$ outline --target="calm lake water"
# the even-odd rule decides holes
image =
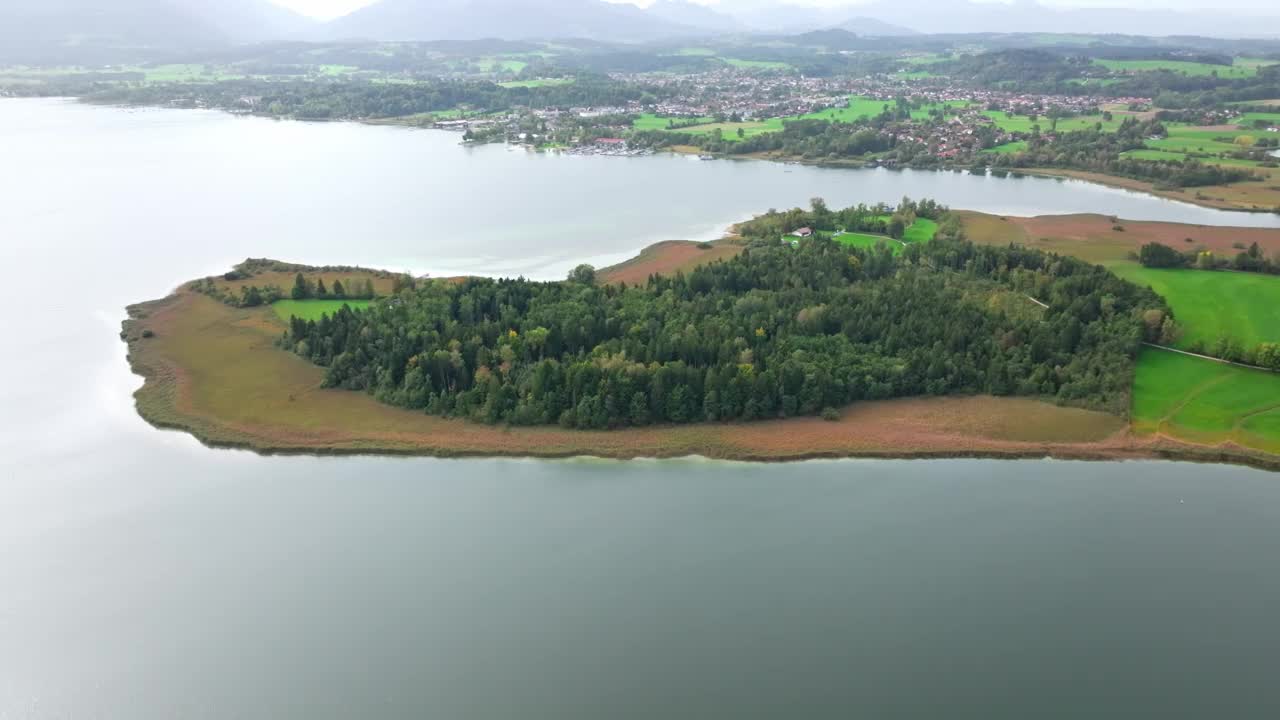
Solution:
[[[455,134],[338,124],[310,125],[195,112],[91,108],[64,101],[0,101],[0,294],[6,319],[0,395],[0,718],[432,718],[1269,717],[1279,713],[1280,479],[1251,469],[1187,464],[947,461],[854,461],[765,466],[699,461],[454,461],[372,458],[274,458],[206,449],[185,435],[152,430],[131,409],[132,377],[116,336],[125,304],[161,296],[180,281],[224,269],[248,255],[431,271],[557,276],[583,258],[604,264],[657,239],[711,237],[734,219],[824,196],[834,205],[927,196],[961,207],[1011,214],[1095,211],[1139,219],[1278,226],[1280,218],[1221,213],[1082,183],[910,172],[848,171],[664,157],[629,159],[540,156],[497,147],[459,148]]]

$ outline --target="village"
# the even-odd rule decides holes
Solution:
[[[464,132],[471,142],[497,142],[590,155],[641,155],[652,151],[652,138],[640,139],[638,131],[655,129],[636,120],[643,117],[667,121],[659,129],[701,135],[719,131],[733,141],[732,133],[779,131],[786,121],[818,116],[832,110],[837,121],[862,123],[896,145],[911,145],[918,148],[914,161],[953,162],[1024,137],[1033,130],[1051,134],[1059,119],[1106,114],[1144,116],[1151,112],[1152,98],[1046,94],[971,88],[940,78],[913,80],[891,75],[815,78],[779,73],[755,73],[728,68],[694,75],[642,74],[612,74],[611,80],[661,90],[662,101],[615,106],[517,109],[506,113],[438,121],[434,127]],[[904,101],[909,108],[934,109],[872,123],[871,117],[839,112],[850,107],[851,97],[868,104],[894,107]],[[1030,119],[1030,123],[998,123],[999,116]],[[888,159],[873,162],[893,166],[899,161]],[[1222,120],[1216,117],[1205,117],[1205,124]]]

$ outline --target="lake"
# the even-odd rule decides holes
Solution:
[[[957,207],[1011,214],[1099,212],[1135,219],[1280,226],[1280,216],[1229,214],[1079,182],[942,173],[835,170],[754,162],[704,162],[671,155],[629,159],[540,155],[493,146],[465,149],[451,133],[353,125],[279,122],[204,112],[96,108],[59,100],[0,100],[0,299],[7,311],[0,394],[0,718],[437,718],[984,717],[1267,717],[1280,710],[1275,649],[1280,643],[1280,483],[1275,475],[1237,467],[1147,462],[854,461],[756,465],[689,460],[625,462],[273,457],[206,449],[184,434],[153,430],[132,411],[133,377],[117,335],[125,304],[161,296],[178,283],[254,256],[320,263],[356,263],[440,274],[462,272],[557,277],[582,259],[604,265],[658,239],[711,237],[754,212],[826,197],[832,205],[929,196]]]

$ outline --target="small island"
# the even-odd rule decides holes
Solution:
[[[1246,357],[1209,357],[1222,348],[1178,349],[1184,338],[1204,333],[1203,318],[1182,310],[1176,290],[1151,281],[1150,273],[1188,273],[1191,281],[1248,274],[1144,267],[1136,258],[1169,258],[1146,245],[1172,246],[1175,236],[1200,234],[1199,252],[1229,235],[1280,248],[1278,231],[1200,228],[1087,216],[1006,218],[950,210],[930,201],[833,209],[816,199],[809,208],[767,213],[735,226],[731,235],[714,243],[666,242],[613,269],[581,266],[560,282],[478,278],[428,279],[357,267],[314,267],[267,260],[248,260],[223,276],[193,280],[165,299],[132,306],[123,331],[131,364],[146,381],[137,394],[138,410],[151,424],[190,432],[207,445],[268,452],[632,458],[699,455],[718,459],[781,460],[832,457],[1053,457],[1098,459],[1168,457],[1274,465],[1277,435],[1253,429],[1280,401],[1280,378],[1256,366],[1266,343]],[[1192,421],[1221,404],[1213,393],[1231,387],[1261,394],[1265,406],[1243,408],[1217,435]]]

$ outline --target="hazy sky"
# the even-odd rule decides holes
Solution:
[[[1277,14],[1277,0],[1227,0],[1213,5],[1203,0],[1041,0],[1042,4],[1060,7],[1124,7],[1146,9],[1162,8],[1188,10],[1200,8],[1210,8],[1216,12],[1222,12],[1224,8],[1246,10],[1256,13]],[[370,3],[374,0],[271,0],[275,3],[314,17],[329,18],[339,16]],[[793,4],[817,6],[854,6],[867,3],[854,0],[794,0]],[[757,4],[762,0],[694,0],[699,3],[730,9],[736,5]],[[621,0],[640,5],[646,5],[653,0]],[[953,0],[937,0],[940,4],[948,4]],[[990,0],[997,3],[1002,0]]]

